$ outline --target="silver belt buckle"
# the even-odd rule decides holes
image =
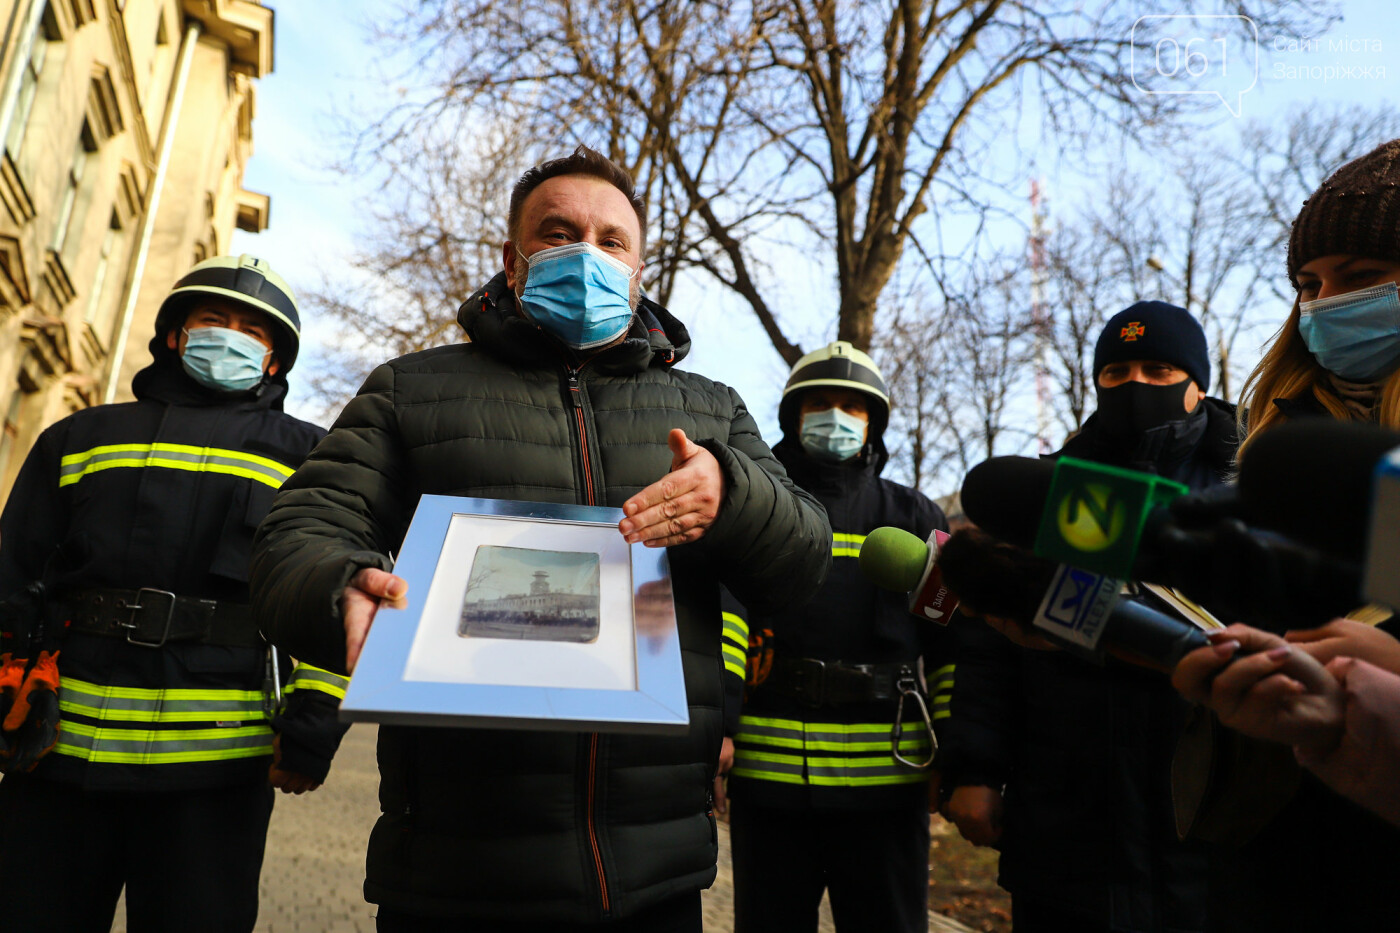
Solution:
[[[163,647],[169,637],[177,596],[172,592],[143,587],[137,590],[137,601],[133,603],[122,603],[121,608],[131,610],[130,621],[117,624],[127,630],[126,640],[131,644],[155,648]],[[138,613],[146,611],[159,611],[156,598],[163,598],[168,601],[164,613],[164,620],[158,640],[152,641],[144,637],[145,628],[137,622]]]

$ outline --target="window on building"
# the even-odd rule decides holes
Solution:
[[[64,182],[64,188],[53,238],[50,245],[53,250],[62,254],[75,216],[84,177],[91,157],[97,150],[97,144],[88,122],[84,120],[70,163],[69,169]]]
[[[109,267],[120,259],[124,232],[117,212],[113,211],[110,217],[109,225],[103,236],[98,260],[89,295],[84,320],[96,328],[100,325],[100,319],[110,305],[108,293]]]
[[[49,59],[50,45],[61,37],[51,4],[46,4],[44,11],[38,22],[28,58],[23,62],[15,106],[5,144],[13,159],[20,151],[33,109],[45,63]]]
[[[146,88],[144,92],[143,107],[154,112],[161,106],[162,95],[168,91],[169,77],[174,66],[175,53],[170,42],[170,29],[167,24],[167,15],[165,9],[161,7],[156,14],[156,28],[152,53],[148,58]]]

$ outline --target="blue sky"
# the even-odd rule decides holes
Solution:
[[[393,92],[371,66],[376,54],[368,42],[369,22],[394,10],[389,0],[342,0],[334,5],[266,2],[276,10],[276,70],[259,83],[253,154],[244,187],[271,195],[270,229],[260,235],[236,234],[231,248],[267,257],[294,288],[308,289],[343,275],[363,214],[360,209],[373,190],[328,169],[337,154],[336,113],[345,113],[347,98],[370,104]],[[1245,119],[1278,115],[1292,103],[1316,99],[1366,103],[1400,100],[1400,5],[1393,0],[1346,0],[1341,5],[1343,20],[1320,43],[1303,36],[1259,36],[1263,47],[1257,84],[1231,98]],[[749,310],[720,286],[700,282],[678,290],[671,310],[690,327],[695,347],[684,367],[734,385],[744,397],[768,436],[776,430],[776,406],[787,371]],[[809,268],[791,270],[783,296],[792,337],[809,349],[834,337],[834,289],[826,267],[814,262]],[[318,413],[308,406],[305,382],[293,374],[289,411],[313,419]],[[329,323],[309,317],[304,322],[305,341],[313,348],[327,337]],[[1243,71],[1236,71],[1227,81],[1237,91],[1244,87]],[[1345,40],[1346,50],[1333,50],[1331,39]],[[1235,119],[1222,109],[1222,121]],[[333,8],[340,18],[326,17]]]

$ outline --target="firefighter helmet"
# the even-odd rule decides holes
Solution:
[[[884,379],[873,359],[846,341],[837,341],[803,356],[793,368],[785,386],[779,408],[779,424],[786,435],[796,437],[801,394],[808,389],[818,387],[835,387],[859,392],[868,397],[870,418],[870,441],[882,443],[882,436],[889,419],[889,395]]]
[[[293,366],[299,349],[300,323],[296,299],[287,283],[262,259],[245,254],[238,256],[220,256],[201,261],[177,281],[159,309],[156,319],[157,339],[182,324],[187,312],[203,296],[220,298],[266,314],[275,324],[273,348],[280,365],[279,376],[284,376]]]

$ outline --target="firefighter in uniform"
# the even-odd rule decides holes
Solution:
[[[831,572],[809,603],[792,610],[753,618],[732,599],[725,604],[723,646],[731,687],[747,665],[749,682],[737,724],[728,788],[735,895],[735,933],[811,933],[817,929],[819,902],[827,889],[837,930],[897,933],[927,929],[927,869],[933,721],[941,716],[940,697],[952,679],[951,641],[943,627],[911,617],[903,596],[879,590],[862,576],[856,559],[866,534],[878,526],[896,526],[926,539],[934,529],[946,530],[945,516],[935,504],[913,489],[878,478],[888,456],[882,437],[889,418],[888,390],[874,361],[848,343],[839,341],[803,357],[790,373],[778,411],[784,439],[773,449],[795,482],[825,506],[834,532]]]
[[[133,379],[134,402],[80,410],[44,431],[24,463],[0,520],[0,800],[0,927],[8,931],[108,931],[124,886],[129,931],[250,931],[256,920],[259,876],[274,787],[296,794],[320,785],[344,730],[334,719],[345,678],[313,668],[298,668],[283,691],[280,672],[291,666],[268,651],[248,606],[248,566],[253,534],[282,484],[325,432],[280,411],[299,343],[299,316],[289,286],[262,261],[245,255],[202,261],[178,281],[159,309],[150,348],[155,361]]]

